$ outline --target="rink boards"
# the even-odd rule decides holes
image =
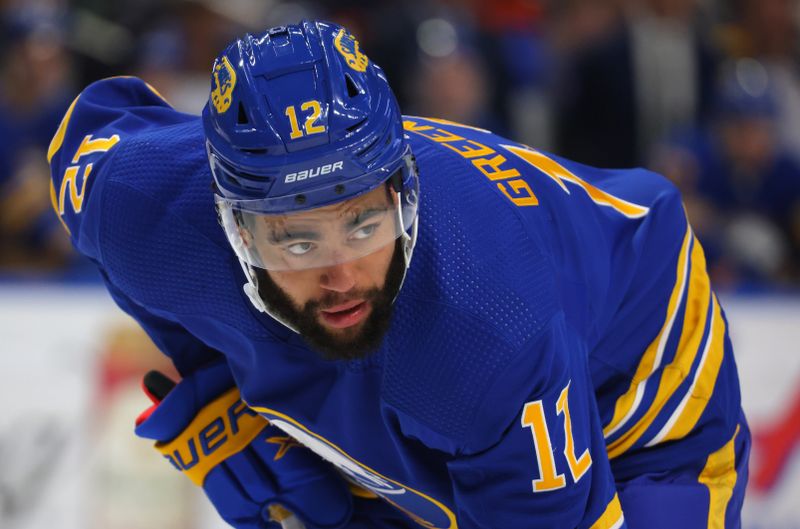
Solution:
[[[10,529],[84,529],[88,528],[131,529],[157,527],[176,529],[225,527],[217,523],[195,490],[159,460],[148,444],[132,436],[133,419],[148,403],[138,389],[139,374],[160,360],[152,346],[100,288],[45,285],[0,285],[0,401],[5,405],[0,420],[0,490],[13,490],[0,499],[0,526]],[[796,425],[800,401],[800,297],[722,297],[730,324],[741,380],[744,404],[755,439],[750,486],[745,507],[745,529],[800,529],[800,441]]]

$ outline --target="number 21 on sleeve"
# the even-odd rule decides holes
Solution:
[[[558,473],[553,455],[553,449],[542,400],[536,400],[525,404],[522,415],[521,422],[523,428],[530,428],[533,439],[539,471],[539,478],[532,481],[534,493],[556,490],[567,486],[564,473]],[[563,415],[564,439],[565,437],[564,455],[574,482],[578,482],[590,467],[592,462],[588,449],[584,450],[580,457],[575,457],[575,445],[573,436],[571,419],[568,404],[568,397],[569,383],[561,393],[556,405],[556,415]]]

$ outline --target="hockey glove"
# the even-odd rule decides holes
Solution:
[[[332,529],[342,527],[349,521],[352,511],[352,499],[345,483],[330,465],[271,425],[242,401],[227,366],[223,363],[199,370],[176,384],[160,373],[152,371],[144,377],[143,387],[154,404],[137,419],[136,436],[158,441],[154,446],[173,466],[187,475],[191,481],[202,487],[221,517],[236,529],[264,529],[293,526],[290,513],[294,513],[309,529]]]

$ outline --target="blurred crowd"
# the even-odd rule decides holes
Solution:
[[[51,207],[46,151],[49,141],[69,103],[88,82],[111,75],[139,75],[157,88],[179,110],[199,114],[208,94],[210,65],[216,55],[234,36],[308,18],[323,18],[345,24],[356,35],[368,56],[384,68],[406,114],[435,116],[485,127],[529,145],[588,164],[604,167],[643,166],[666,175],[682,190],[688,215],[706,251],[709,268],[718,289],[798,291],[800,283],[800,0],[444,0],[420,2],[393,0],[284,1],[280,0],[0,0],[0,277],[81,278],[90,267],[75,256]]]

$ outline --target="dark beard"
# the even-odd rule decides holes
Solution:
[[[393,301],[399,290],[403,279],[405,268],[401,239],[397,239],[384,286],[379,288],[349,292],[345,295],[329,292],[322,298],[309,301],[301,309],[297,308],[286,293],[276,284],[265,270],[254,268],[260,296],[274,314],[294,326],[309,346],[318,352],[327,360],[356,360],[365,358],[378,349],[389,326],[393,310]],[[320,308],[331,307],[354,298],[363,299],[371,304],[371,312],[358,330],[335,336],[318,322]]]

